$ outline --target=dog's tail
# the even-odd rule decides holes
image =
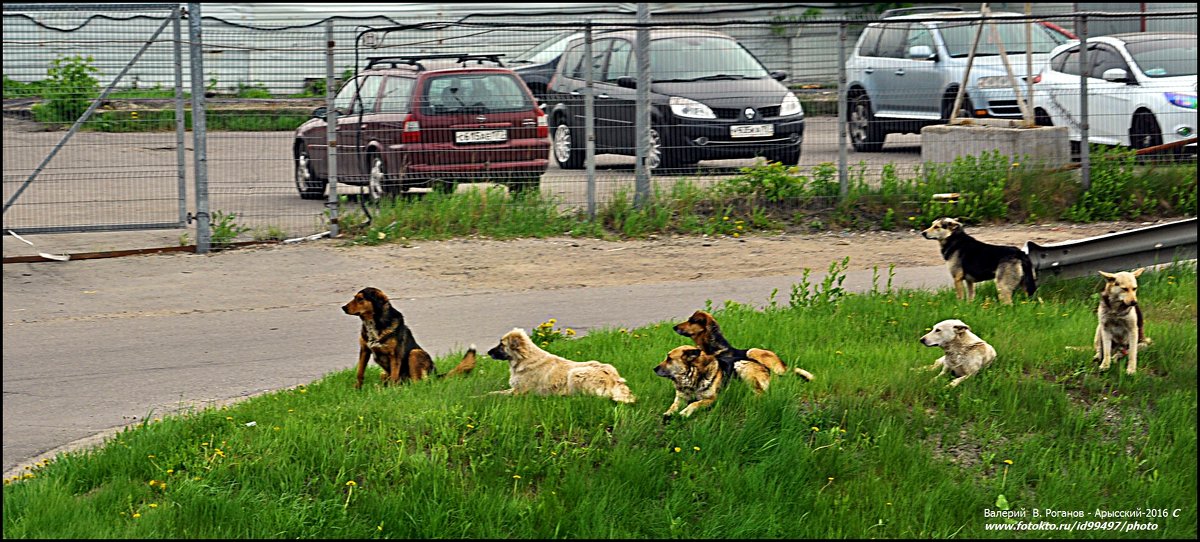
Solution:
[[[1037,288],[1035,271],[1031,260],[1027,254],[1021,254],[1022,276],[1022,284],[1028,296],[1032,298]]]
[[[813,374],[799,367],[793,368],[794,373],[805,379],[807,381],[813,381],[815,377]]]
[[[460,375],[464,376],[470,374],[473,370],[475,368],[477,356],[476,345],[471,344],[468,350],[458,365],[453,369],[440,377],[450,377]]]

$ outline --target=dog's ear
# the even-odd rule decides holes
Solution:
[[[701,353],[701,350],[697,348],[686,348],[681,353],[681,358],[686,362],[692,362],[699,358]]]
[[[1131,273],[1135,278],[1140,276],[1145,270],[1144,266],[1143,268],[1139,268],[1131,272]]]
[[[956,334],[961,334],[967,331],[970,331],[970,327],[967,324],[963,323],[961,324],[955,324],[954,327]]]
[[[944,220],[943,224],[946,228],[950,230],[956,230],[962,228],[962,223],[960,219],[956,218],[948,218]]]
[[[1109,273],[1102,271],[1098,271],[1098,273],[1102,276],[1109,282],[1114,282],[1116,277],[1115,274]]]

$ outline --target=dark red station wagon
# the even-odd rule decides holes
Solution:
[[[340,89],[334,101],[338,112],[337,160],[338,182],[367,187],[372,200],[405,192],[415,187],[427,187],[452,192],[457,181],[486,179],[505,184],[513,191],[536,187],[548,165],[549,146],[547,118],[520,77],[500,64],[498,55],[424,55],[370,58],[366,67]],[[303,199],[325,198],[328,175],[326,110],[322,106],[296,131],[293,152],[296,186]]]

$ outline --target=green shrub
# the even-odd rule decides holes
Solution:
[[[92,65],[93,60],[91,56],[83,57],[75,55],[53,59],[47,73],[49,78],[42,85],[42,96],[47,99],[42,103],[34,105],[32,111],[36,121],[52,123],[71,123],[80,118],[98,94],[99,84],[94,75],[100,71]]]

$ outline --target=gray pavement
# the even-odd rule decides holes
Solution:
[[[329,240],[297,245],[253,248],[212,255],[175,254],[41,263],[12,263],[3,265],[3,463],[6,477],[44,456],[94,443],[130,424],[191,407],[208,406],[305,383],[353,365],[357,322],[336,310],[352,291],[379,280],[380,266]],[[728,299],[763,306],[774,288],[784,304],[792,284],[801,280],[798,275],[718,281],[700,280],[637,286],[560,288],[536,293],[471,290],[433,279],[418,279],[400,291],[383,283],[425,347],[437,357],[476,344],[485,349],[513,325],[529,326],[553,316],[584,334],[590,329],[640,326],[685,316],[711,299],[716,306]],[[895,270],[895,287],[934,288],[950,285],[943,266]],[[852,292],[871,289],[871,271],[849,272],[843,286]],[[73,252],[81,248],[66,235],[51,236],[56,246],[38,246],[39,250]],[[4,239],[6,257],[12,240]]]

